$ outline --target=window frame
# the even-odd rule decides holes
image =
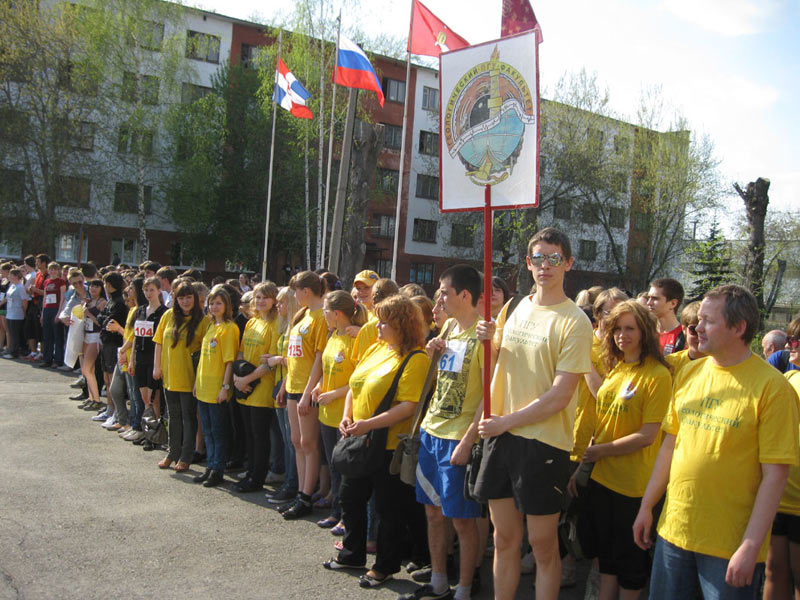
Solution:
[[[196,60],[213,64],[220,64],[221,46],[221,36],[189,29],[187,29],[186,38],[186,48],[185,57],[189,59]],[[214,46],[211,42],[216,42],[216,48],[214,51]],[[211,58],[215,52],[215,58]],[[206,51],[202,52],[203,48]]]
[[[415,189],[415,197],[438,201],[439,199],[439,192],[440,186],[439,177],[417,172],[417,177]],[[433,188],[428,191],[427,187]]]
[[[430,219],[414,218],[413,223],[412,236],[412,240],[416,242],[436,244],[437,243],[438,221]]]

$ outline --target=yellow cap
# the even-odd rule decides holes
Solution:
[[[354,282],[360,282],[370,287],[372,287],[376,283],[380,276],[375,272],[371,270],[364,270],[359,273],[355,276]]]

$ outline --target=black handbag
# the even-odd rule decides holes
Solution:
[[[365,435],[341,437],[337,442],[332,452],[331,463],[336,470],[343,476],[350,478],[359,478],[369,476],[379,470],[383,461],[388,435],[388,427],[370,430]],[[396,394],[400,378],[411,357],[422,352],[418,350],[410,353],[405,358],[393,380],[389,389],[372,416],[376,416],[388,410]]]
[[[464,494],[465,498],[479,502],[479,503],[484,501],[475,495],[475,487],[483,455],[483,450],[484,440],[479,438],[478,442],[472,446],[470,456],[466,465],[466,471],[464,483]]]

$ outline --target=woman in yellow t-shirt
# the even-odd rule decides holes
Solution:
[[[201,420],[207,455],[207,467],[204,473],[193,478],[194,483],[202,483],[206,487],[213,487],[222,482],[227,456],[226,420],[228,413],[225,403],[231,398],[232,368],[239,347],[239,330],[234,321],[231,298],[222,286],[213,287],[208,297],[208,311],[212,321],[201,342],[201,353],[194,386],[194,395],[198,401],[198,410]]]
[[[586,495],[586,503],[579,520],[579,533],[582,547],[588,556],[597,557],[599,562],[600,598],[637,598],[649,575],[649,560],[646,552],[638,548],[633,542],[632,527],[660,445],[660,427],[671,398],[671,376],[669,368],[661,353],[655,319],[648,309],[635,301],[625,300],[612,309],[604,324],[603,355],[607,375],[597,393],[594,443],[585,450],[581,464],[594,463]],[[569,486],[572,493],[576,492],[574,474]]]
[[[278,508],[286,520],[294,520],[312,512],[312,495],[316,486],[320,469],[320,462],[318,406],[311,399],[311,393],[322,375],[322,353],[327,342],[328,330],[323,313],[323,281],[315,272],[305,271],[294,275],[289,283],[302,310],[294,316],[288,338],[287,357],[287,373],[283,387],[285,393],[291,429],[291,437],[295,451],[299,485],[297,498],[293,502]]]
[[[168,455],[158,463],[159,468],[167,469],[176,461],[175,472],[186,472],[193,459],[197,429],[197,401],[191,393],[196,379],[191,355],[199,350],[204,336],[211,322],[204,314],[198,294],[190,282],[186,280],[173,285],[174,307],[164,312],[153,337],[155,345],[153,378],[163,381],[164,393],[170,417]]]
[[[382,466],[376,473],[360,478],[342,477],[340,500],[346,532],[343,541],[343,547],[336,558],[325,561],[324,566],[329,569],[363,567],[366,561],[367,504],[373,492],[378,519],[377,552],[374,566],[360,578],[360,587],[376,587],[400,570],[400,562],[403,557],[402,540],[408,535],[419,544],[420,556],[411,555],[414,562],[427,560],[426,523],[423,507],[416,502],[415,489],[402,482],[398,476],[389,473],[389,465],[400,434],[408,434],[431,360],[422,350],[428,327],[423,323],[420,309],[413,301],[401,295],[394,295],[375,306],[380,343],[373,344],[358,364],[351,376],[339,430],[343,436],[363,435],[374,429],[388,428],[387,442]],[[390,388],[402,364],[408,358],[407,364],[399,378],[396,392],[389,409],[378,415],[372,416]]]
[[[257,284],[253,291],[250,309],[252,318],[248,320],[242,338],[237,359],[243,359],[257,368],[248,375],[239,377],[234,374],[235,393],[242,412],[247,448],[247,469],[245,477],[233,488],[236,492],[246,493],[261,490],[267,476],[270,441],[270,424],[274,416],[274,401],[272,396],[275,374],[268,357],[267,362],[262,362],[262,357],[266,354],[271,357],[277,354],[278,331],[277,326],[277,287],[271,280]],[[259,382],[253,387],[253,382]]]
[[[768,556],[766,562],[766,576],[764,588],[764,600],[791,598],[800,599],[800,466],[791,466],[789,472],[789,477],[773,523]],[[800,368],[800,318],[795,318],[788,326],[786,331],[787,335],[786,347],[789,351],[790,364]],[[800,395],[800,370],[788,370],[785,375],[799,397]]]
[[[333,466],[331,460],[333,449],[340,436],[338,428],[343,415],[345,397],[349,389],[349,379],[355,367],[352,357],[353,338],[346,333],[347,327],[354,325],[361,327],[366,321],[367,313],[365,306],[356,303],[350,294],[339,289],[326,295],[323,307],[324,316],[331,333],[322,356],[322,378],[312,392],[312,398],[319,406],[319,418],[321,425],[321,437],[330,473],[331,485],[331,514],[317,523],[320,527],[331,528],[340,523],[341,513],[339,502],[339,492],[341,477]]]

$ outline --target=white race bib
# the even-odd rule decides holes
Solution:
[[[136,320],[134,324],[134,330],[135,336],[140,337],[153,337],[154,333],[154,322],[146,320]]]
[[[45,299],[45,304],[49,305],[52,304],[56,304],[57,302],[57,294],[46,294]]]
[[[4,292],[0,292],[0,302],[2,302],[6,297],[6,293]]]
[[[455,372],[461,372],[467,348],[467,342],[458,340],[448,340],[446,348],[439,361],[438,367],[440,371]]]
[[[296,335],[289,335],[289,343],[287,351],[287,356],[291,358],[303,358],[302,336]]]

